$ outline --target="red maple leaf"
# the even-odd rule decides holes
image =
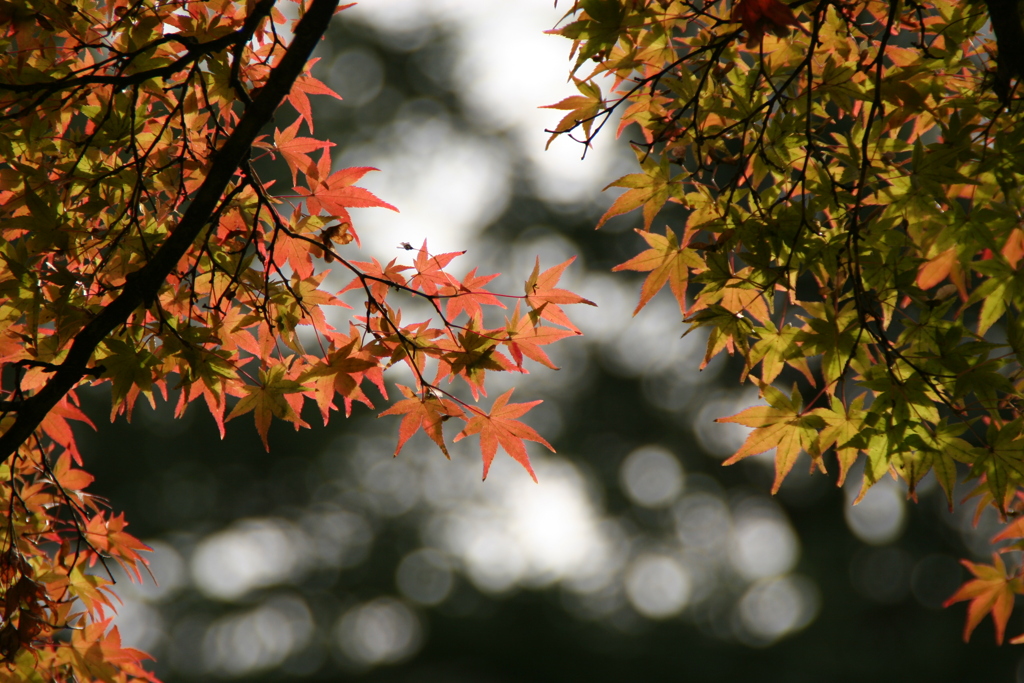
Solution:
[[[506,404],[514,389],[510,390],[495,400],[489,415],[474,409],[475,414],[469,421],[466,427],[453,440],[457,442],[468,436],[480,433],[480,444],[483,461],[483,479],[487,475],[499,444],[508,454],[525,468],[536,483],[537,478],[532,468],[525,448],[524,439],[538,442],[554,453],[554,448],[532,428],[516,420],[542,401],[534,401],[526,403]]]
[[[743,28],[748,34],[747,48],[755,48],[761,41],[766,32],[770,31],[779,37],[789,36],[789,26],[801,26],[789,6],[777,0],[738,0],[732,9],[731,20],[742,24]]]

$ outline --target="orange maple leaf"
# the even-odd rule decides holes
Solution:
[[[970,600],[964,634],[965,642],[969,640],[971,634],[986,614],[991,613],[995,629],[996,644],[1002,644],[1006,625],[1012,612],[1015,594],[1024,592],[1021,577],[1012,577],[1008,575],[1001,557],[997,554],[993,554],[993,565],[977,564],[961,559],[962,564],[974,575],[975,579],[969,581],[962,586],[944,603],[945,607],[960,601]]]
[[[409,439],[421,429],[438,445],[447,458],[451,459],[444,440],[442,429],[444,422],[452,417],[464,418],[464,412],[454,401],[439,398],[431,392],[423,399],[414,391],[403,385],[397,385],[402,394],[408,397],[379,414],[378,417],[400,414],[404,416],[399,429],[399,440],[394,454],[397,456]]]
[[[559,305],[584,303],[595,307],[596,304],[567,290],[554,287],[566,268],[575,260],[575,256],[560,264],[552,267],[540,274],[539,269],[539,256],[536,261],[535,268],[525,285],[526,301],[531,309],[530,315],[535,325],[542,318],[571,330],[576,333],[580,333],[579,329],[572,324]]]
[[[458,288],[458,292],[452,295],[447,304],[446,314],[449,320],[453,320],[461,312],[465,312],[469,318],[478,321],[482,326],[482,319],[483,313],[481,305],[492,305],[502,308],[506,308],[497,297],[481,288],[499,275],[496,274],[477,276],[475,267],[463,279]]]
[[[259,386],[246,385],[242,388],[246,394],[234,407],[225,421],[253,411],[257,430],[267,451],[269,452],[268,432],[272,416],[292,422],[296,429],[308,426],[298,414],[302,399],[300,393],[306,390],[301,383],[286,376],[287,369],[284,363],[278,363],[266,370],[260,369]],[[263,354],[264,359],[270,354]]]
[[[296,192],[305,198],[310,215],[316,216],[323,211],[348,225],[348,231],[359,245],[358,235],[351,229],[351,219],[347,209],[379,207],[398,212],[396,207],[380,199],[367,189],[354,186],[367,172],[379,170],[372,167],[352,167],[339,170],[323,180],[317,180],[329,173],[329,163],[324,163],[325,156],[330,161],[326,149],[315,174],[306,174],[309,188],[295,187]]]
[[[629,270],[643,272],[650,272],[642,287],[640,300],[633,313],[634,317],[667,283],[678,303],[681,313],[685,316],[687,312],[685,297],[689,272],[691,269],[698,272],[706,269],[706,265],[696,252],[687,247],[695,231],[690,228],[684,233],[682,243],[678,242],[675,233],[667,226],[664,236],[649,232],[637,230],[651,248],[631,259],[614,267],[613,271]]]
[[[369,372],[377,367],[377,363],[362,346],[359,334],[354,334],[350,337],[340,336],[345,343],[327,355],[325,359],[300,375],[299,382],[311,381],[309,385],[313,392],[313,396],[321,412],[325,426],[328,422],[329,411],[335,408],[333,400],[335,394],[342,395],[346,417],[350,416],[353,402],[358,401],[372,409],[374,405],[362,390],[361,384]],[[385,394],[382,384],[377,387]]]
[[[300,117],[290,126],[284,130],[275,129],[275,145],[292,171],[294,186],[297,182],[297,175],[300,170],[306,175],[311,170],[316,173],[317,166],[308,155],[318,149],[323,149],[333,147],[334,143],[307,137],[296,137],[300,125],[303,119]]]
[[[313,132],[313,118],[310,104],[307,95],[312,94],[329,95],[341,101],[341,96],[323,83],[311,75],[310,70],[321,58],[311,58],[307,64],[304,71],[294,82],[287,99],[300,115],[300,119],[306,121],[311,133]]]
[[[543,350],[539,347],[573,335],[573,332],[549,326],[535,326],[528,315],[520,317],[518,304],[513,315],[513,319],[519,322],[506,321],[506,332],[509,338],[505,342],[518,368],[522,370],[524,356],[544,365],[554,370],[558,369]]]
[[[534,401],[526,403],[506,404],[514,389],[510,390],[496,399],[489,415],[474,409],[475,414],[469,421],[466,427],[453,440],[457,442],[468,436],[480,433],[480,444],[483,461],[483,480],[486,477],[499,445],[514,459],[522,465],[536,482],[537,478],[532,468],[525,448],[524,439],[540,443],[555,453],[555,449],[532,428],[515,419],[521,416],[543,401]]]
[[[744,30],[748,32],[747,48],[755,48],[761,41],[766,32],[770,31],[779,37],[789,36],[789,26],[801,26],[789,6],[777,0],[738,0],[732,10],[731,17],[732,21],[741,23]]]
[[[794,384],[792,398],[787,397],[780,391],[770,385],[761,384],[761,390],[769,405],[748,408],[730,417],[716,418],[715,423],[734,423],[754,428],[740,449],[722,464],[731,465],[743,459],[772,449],[776,449],[775,464],[776,473],[771,494],[777,493],[783,481],[794,465],[801,451],[811,452],[820,427],[824,426],[821,418],[815,415],[805,415],[801,409],[803,401],[798,389]]]
[[[453,259],[466,253],[462,251],[431,255],[427,249],[427,242],[425,239],[422,246],[418,251],[414,264],[416,273],[409,281],[409,286],[422,291],[429,296],[436,296],[440,294],[446,296],[453,294],[458,290],[460,286],[457,280],[443,270]]]

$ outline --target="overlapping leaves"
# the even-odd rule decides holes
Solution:
[[[599,223],[636,210],[646,249],[615,269],[646,272],[636,313],[667,283],[689,324],[709,330],[705,363],[724,351],[742,358],[743,376],[758,384],[767,403],[722,420],[753,428],[746,442],[729,462],[774,448],[777,491],[797,455],[805,450],[817,465],[829,449],[837,456],[840,485],[858,459],[865,465],[861,495],[884,475],[903,478],[912,497],[921,478],[932,471],[949,498],[959,478],[977,479],[979,499],[1007,515],[1024,482],[1024,368],[1024,281],[1021,266],[1024,249],[1024,122],[1020,99],[1007,90],[1018,66],[985,26],[992,3],[923,2],[784,3],[775,0],[574,2],[557,33],[573,41],[575,79],[604,86],[605,101],[589,103],[587,126],[553,129],[589,144],[605,117],[620,112],[619,132],[632,139],[641,167],[608,186],[623,189]],[[1002,632],[1012,602],[1002,589],[1020,577],[971,565],[977,577],[959,596],[973,597],[967,635],[988,610]],[[801,383],[788,398],[772,385],[781,381]],[[998,53],[996,87],[986,66]]]

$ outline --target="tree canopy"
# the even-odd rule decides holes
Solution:
[[[307,399],[326,423],[333,411],[360,403],[399,418],[396,456],[420,429],[448,456],[448,442],[478,435],[485,478],[499,446],[534,476],[524,442],[549,443],[519,419],[540,401],[511,402],[511,389],[481,408],[488,372],[528,372],[528,362],[555,368],[542,346],[580,334],[562,306],[592,303],[558,285],[570,262],[534,265],[521,294],[493,290],[491,273],[453,274],[461,252],[441,254],[403,242],[400,259],[360,261],[350,208],[396,208],[356,184],[374,168],[333,168],[329,141],[316,139],[309,95],[338,96],[311,74],[311,54],[338,8],[337,0],[165,3],[112,0],[82,8],[62,2],[0,3],[0,232],[0,478],[5,521],[0,569],[0,678],[12,680],[152,680],[142,653],[123,646],[110,620],[115,600],[104,569],[109,559],[140,577],[145,547],[88,487],[71,423],[89,423],[76,391],[83,382],[110,384],[111,416],[130,416],[139,397],[175,396],[178,415],[200,397],[218,424],[251,413],[264,444],[274,417],[301,428]],[[634,136],[639,169],[610,185],[624,189],[598,223],[640,209],[644,250],[614,269],[645,273],[636,314],[667,284],[690,328],[710,329],[705,364],[724,351],[737,357],[767,403],[721,419],[754,429],[730,462],[775,449],[777,490],[803,450],[819,470],[829,449],[837,454],[839,484],[857,460],[865,461],[862,493],[891,472],[914,489],[930,471],[949,496],[961,476],[977,481],[978,504],[1010,517],[1020,510],[1024,477],[1022,258],[1019,76],[1024,75],[1020,20],[1015,3],[783,2],[772,0],[698,3],[675,0],[579,0],[555,32],[572,40],[577,95],[550,106],[567,112],[551,133],[589,144],[618,114],[618,133]],[[990,612],[1000,641],[1023,578],[997,556],[992,566],[968,564],[975,577],[950,599],[971,600],[965,636]],[[391,402],[383,372],[400,363],[413,378]],[[287,170],[291,189],[283,192],[257,170],[272,161]],[[365,303],[339,325],[340,293],[358,291]],[[329,267],[347,272],[352,281],[337,293],[321,287]],[[1014,521],[999,538],[1024,539],[1024,527]]]
[[[727,464],[774,448],[777,490],[802,450],[812,455],[812,468],[825,469],[822,455],[831,448],[837,454],[840,485],[858,458],[865,462],[861,495],[888,473],[905,480],[911,497],[922,478],[932,472],[949,498],[961,474],[974,481],[979,510],[992,505],[1004,516],[1018,514],[1024,479],[1024,368],[1022,184],[1024,131],[1019,95],[1021,19],[1013,2],[799,2],[788,5],[777,0],[714,2],[579,0],[556,33],[573,40],[573,77],[581,94],[554,105],[569,112],[552,132],[589,144],[617,114],[619,134],[632,135],[640,168],[609,185],[625,189],[600,220],[641,209],[645,250],[614,269],[646,272],[637,312],[667,284],[690,327],[711,329],[704,363],[723,351],[743,359],[743,375],[758,386],[767,404],[721,419],[754,429]],[[996,557],[996,567],[968,566],[977,576],[950,600],[972,600],[965,637],[991,611],[1000,640],[1022,580]],[[679,223],[658,227],[657,216],[669,202],[684,208]],[[1024,529],[1014,524],[1000,538],[1021,538]]]
[[[178,413],[201,397],[223,432],[225,420],[252,413],[265,445],[273,417],[303,428],[302,403],[314,401],[325,423],[335,409],[374,404],[363,388],[370,384],[387,401],[383,370],[399,362],[409,367],[415,385],[381,415],[402,415],[396,452],[420,428],[447,454],[443,426],[450,418],[466,422],[455,440],[479,434],[485,476],[499,445],[533,474],[522,440],[548,443],[518,418],[539,402],[509,403],[511,390],[494,400],[490,411],[477,407],[489,371],[527,372],[524,361],[554,367],[541,347],[578,333],[561,306],[589,302],[557,286],[569,262],[534,268],[519,296],[487,289],[495,275],[472,271],[458,280],[448,266],[460,253],[435,254],[404,244],[409,263],[354,260],[340,249],[359,240],[349,208],[395,208],[355,184],[372,168],[332,169],[329,141],[315,139],[309,95],[338,96],[309,73],[310,56],[338,8],[337,0],[303,2],[131,3],[118,0],[83,8],[55,3],[4,5],[3,55],[0,59],[0,141],[4,163],[0,175],[2,321],[0,363],[4,383],[0,443],[4,514],[0,654],[13,678],[144,680],[143,653],[121,647],[117,628],[108,629],[113,595],[103,572],[90,568],[111,558],[139,578],[144,545],[123,530],[127,523],[91,494],[69,421],[87,422],[75,391],[82,381],[111,383],[111,417],[130,415],[138,398],[176,391]],[[327,322],[327,306],[346,307],[336,295],[352,289],[363,292],[366,304],[339,330]],[[274,194],[254,165],[267,157],[285,162],[294,188]],[[411,296],[428,302],[432,319],[405,321],[396,299]],[[328,263],[348,271],[352,282],[336,294],[320,289]],[[483,307],[506,309],[505,325],[485,328]],[[292,124],[279,128],[273,116],[285,100],[298,115]],[[470,402],[444,388],[457,377],[469,386]]]

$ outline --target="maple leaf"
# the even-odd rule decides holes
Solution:
[[[848,407],[844,407],[841,401],[835,396],[831,396],[831,408],[817,408],[812,413],[822,419],[825,424],[809,452],[819,457],[829,448],[834,447],[839,465],[839,473],[836,486],[842,486],[851,467],[857,459],[860,449],[851,443],[861,433],[867,412],[862,408],[866,395],[862,394],[851,401]]]
[[[119,339],[106,339],[103,345],[108,353],[99,360],[104,369],[104,377],[110,378],[112,383],[112,397],[111,420],[123,410],[130,420],[135,401],[139,393],[145,394],[155,408],[152,392],[153,382],[153,368],[159,363],[159,359],[147,348],[128,343]]]
[[[300,119],[306,122],[310,132],[313,132],[314,123],[308,95],[313,94],[328,95],[341,101],[341,96],[311,75],[311,69],[321,58],[313,58],[308,61],[304,71],[294,82],[287,98],[289,102],[300,115]]]
[[[680,245],[674,232],[666,226],[664,236],[637,230],[651,248],[625,262],[614,267],[613,271],[628,270],[642,272],[650,272],[642,286],[640,300],[633,313],[634,317],[667,283],[683,315],[688,314],[685,299],[689,270],[699,272],[705,268],[705,263],[696,252],[688,247],[694,233],[693,229],[687,229]]]
[[[463,279],[459,284],[458,291],[450,296],[447,303],[446,314],[450,321],[464,311],[468,316],[482,324],[482,305],[492,305],[502,308],[506,308],[497,297],[481,288],[486,284],[496,278],[498,274],[478,276],[474,267]]]
[[[132,573],[141,581],[141,576],[138,570],[138,564],[144,562],[140,552],[151,552],[151,548],[123,529],[129,524],[125,521],[124,512],[116,516],[105,514],[101,512],[92,517],[87,524],[85,533],[92,545],[114,557],[124,569]]]
[[[457,338],[444,340],[438,344],[443,353],[438,368],[435,383],[447,376],[453,381],[456,376],[462,377],[469,386],[474,398],[478,399],[480,394],[486,395],[484,384],[486,371],[510,371],[516,369],[512,362],[498,350],[500,339],[500,330],[477,329],[476,321],[471,319],[469,325],[457,334]]]
[[[518,368],[522,371],[523,363],[523,357],[525,356],[554,370],[558,369],[540,347],[573,335],[573,332],[549,326],[536,326],[529,315],[520,316],[518,303],[512,316],[514,320],[518,318],[517,324],[507,320],[505,331],[508,337],[503,343],[507,346]]]
[[[554,453],[554,448],[532,428],[516,420],[542,401],[514,404],[506,404],[514,390],[510,389],[495,400],[490,413],[486,414],[475,409],[473,415],[464,429],[454,438],[455,442],[472,435],[479,434],[481,451],[483,460],[483,480],[486,478],[499,444],[508,454],[525,468],[536,483],[537,478],[533,470],[523,440],[530,440],[541,444]]]
[[[309,173],[312,168],[315,173],[316,166],[308,155],[316,150],[333,147],[334,143],[307,137],[296,137],[302,121],[301,117],[285,130],[275,129],[274,139],[276,147],[290,168],[293,176],[293,185],[297,185],[297,175],[300,170],[305,175]]]
[[[423,397],[404,385],[396,385],[406,398],[380,413],[378,417],[389,415],[404,415],[399,430],[399,439],[394,455],[398,455],[408,440],[421,428],[438,446],[449,460],[450,456],[443,436],[443,423],[453,417],[465,418],[465,413],[454,401],[437,397],[433,392],[428,390]]]
[[[753,330],[761,339],[750,349],[749,368],[761,362],[761,382],[770,384],[775,380],[787,364],[801,372],[812,386],[816,384],[801,347],[797,342],[801,335],[801,330],[790,325],[784,325],[780,331],[771,321],[766,321],[764,326]]]
[[[359,242],[358,236],[351,227],[352,222],[347,208],[366,208],[379,207],[398,212],[396,207],[380,199],[370,191],[353,185],[367,173],[378,169],[370,167],[352,167],[339,170],[325,179],[316,181],[307,177],[310,188],[295,187],[296,192],[304,197],[310,214],[315,215],[325,212],[346,224],[349,233]]]
[[[581,95],[568,97],[555,104],[544,106],[540,108],[549,108],[568,112],[551,132],[552,134],[547,143],[545,150],[563,132],[568,131],[579,125],[583,127],[585,139],[590,140],[592,124],[597,114],[603,110],[605,106],[599,85],[579,79],[573,75],[572,79]]]
[[[978,564],[965,560],[960,561],[972,574],[975,578],[965,583],[944,604],[945,608],[959,601],[970,600],[964,632],[965,643],[970,639],[971,634],[986,614],[991,614],[995,630],[995,638],[998,645],[1003,642],[1006,625],[1012,612],[1015,595],[1024,592],[1021,576],[1008,576],[1004,562],[998,554],[993,554],[993,565]]]
[[[968,478],[979,478],[984,475],[986,484],[997,506],[1003,511],[1012,484],[1024,476],[1024,438],[1021,433],[1024,419],[1018,418],[999,429],[989,448],[972,449],[976,454]]]
[[[353,401],[358,401],[372,409],[373,404],[361,389],[360,384],[370,371],[377,367],[377,361],[371,358],[368,352],[361,348],[359,334],[355,333],[339,348],[329,353],[326,359],[303,372],[299,378],[299,382],[311,381],[315,399],[320,409],[325,426],[328,421],[329,411],[334,408],[333,399],[335,394],[343,396],[346,417],[350,415]],[[383,384],[378,386],[384,395]]]
[[[948,277],[957,260],[957,247],[951,247],[921,265],[916,281],[917,285],[923,290],[930,289]]]
[[[552,267],[540,274],[539,269],[539,256],[536,261],[534,270],[525,285],[526,302],[531,309],[530,316],[536,325],[542,318],[571,330],[576,333],[580,333],[579,329],[574,326],[559,306],[569,304],[584,304],[596,306],[596,304],[567,290],[556,288],[555,286],[566,268],[575,260],[575,256],[560,264]]]
[[[700,311],[683,321],[691,324],[684,334],[688,334],[694,330],[706,326],[711,328],[707,343],[705,356],[700,366],[702,371],[713,358],[724,349],[731,354],[738,348],[742,353],[746,354],[748,350],[748,337],[752,330],[752,325],[747,319],[716,304]]]
[[[122,646],[118,627],[111,625],[112,617],[86,624],[83,629],[72,629],[69,650],[65,656],[93,678],[107,682],[123,679],[123,674],[119,674],[115,665],[131,676],[140,680],[157,681],[154,675],[144,669],[141,665],[143,661],[152,657],[136,649]]]
[[[431,255],[427,250],[427,243],[425,239],[422,246],[418,251],[414,263],[416,274],[409,279],[409,286],[422,291],[429,296],[448,295],[458,291],[460,287],[459,282],[443,270],[453,259],[466,253],[465,251]]]
[[[95,431],[95,426],[89,418],[82,412],[80,408],[69,401],[69,397],[65,397],[49,412],[42,422],[41,427],[48,437],[52,439],[69,452],[75,463],[81,466],[82,461],[69,420],[82,421]]]
[[[1016,270],[1019,262],[1024,256],[1024,231],[1020,228],[1014,228],[1007,239],[1001,251],[1001,253],[1007,261],[1012,269]]]
[[[785,477],[792,468],[801,450],[812,451],[814,442],[823,423],[822,419],[815,415],[805,415],[801,410],[802,398],[795,384],[793,388],[792,398],[788,398],[780,391],[769,385],[761,385],[762,392],[769,405],[751,407],[731,417],[717,418],[716,422],[734,423],[754,428],[740,449],[722,464],[730,465],[750,456],[775,448],[775,479],[772,489],[773,494],[777,493]]]
[[[72,468],[72,457],[69,451],[65,451],[51,468],[54,479],[64,490],[80,491],[92,483],[96,478],[84,470]]]
[[[301,418],[288,398],[305,390],[301,383],[285,376],[287,369],[284,363],[276,363],[266,370],[260,369],[258,386],[247,385],[243,388],[246,394],[234,407],[226,419],[228,421],[250,412],[254,413],[257,430],[267,451],[270,450],[267,436],[272,416],[291,421],[297,428],[309,426]]]
[[[732,10],[731,17],[732,21],[740,22],[748,35],[747,48],[754,48],[760,43],[765,33],[770,31],[779,37],[785,37],[789,35],[789,26],[801,26],[789,6],[777,0],[737,0]]]
[[[669,199],[682,200],[681,184],[670,175],[670,162],[667,155],[657,162],[652,156],[644,156],[641,160],[641,167],[645,172],[624,176],[606,186],[605,190],[614,187],[628,188],[626,192],[616,198],[600,219],[596,227],[600,228],[611,218],[634,210],[642,206],[642,211],[644,224],[643,231],[649,231],[654,218]]]

